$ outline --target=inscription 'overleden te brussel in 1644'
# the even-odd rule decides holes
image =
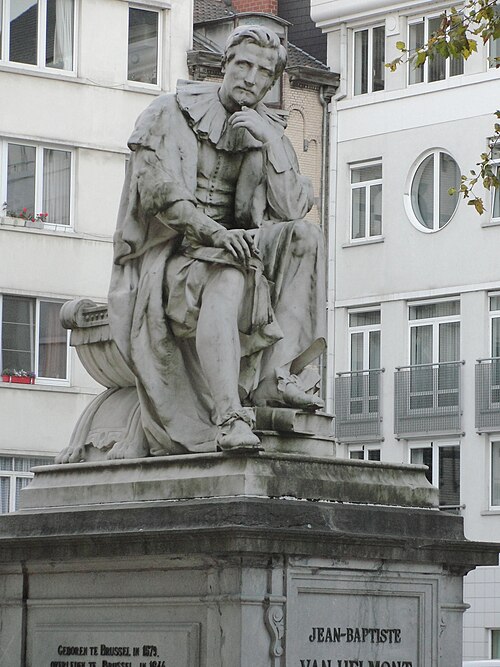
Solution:
[[[59,658],[50,662],[50,667],[170,667],[170,663],[160,658],[157,646],[153,645],[131,646],[112,646],[104,644],[84,646],[59,645],[57,651]]]

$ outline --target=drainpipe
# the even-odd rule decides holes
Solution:
[[[327,275],[328,287],[327,297],[328,333],[329,350],[326,362],[326,407],[328,412],[334,413],[334,400],[333,391],[335,372],[334,360],[335,342],[335,308],[334,310],[336,291],[336,252],[337,246],[336,239],[337,235],[336,230],[337,217],[336,212],[338,169],[338,156],[337,152],[338,134],[338,121],[337,102],[346,97],[347,83],[347,56],[348,44],[346,23],[342,23],[340,27],[340,81],[338,90],[331,100],[331,120],[329,137],[331,144],[329,164],[329,195],[328,218],[324,223],[327,230],[328,267]]]

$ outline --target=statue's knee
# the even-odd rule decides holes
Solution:
[[[293,223],[292,248],[293,253],[298,256],[302,256],[306,254],[315,254],[320,246],[323,242],[322,232],[319,226],[305,220],[298,220]]]
[[[232,298],[242,293],[244,286],[244,276],[242,272],[235,268],[226,266],[221,266],[216,272],[215,282],[223,298]]]

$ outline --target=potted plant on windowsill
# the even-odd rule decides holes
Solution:
[[[36,214],[30,211],[25,207],[19,210],[9,209],[7,202],[4,202],[2,206],[2,216],[0,222],[3,219],[4,224],[10,224],[13,226],[22,226],[30,228],[42,229],[48,217],[48,213],[40,213]]]
[[[36,376],[33,372],[29,371],[12,369],[4,369],[2,372],[2,381],[7,382],[21,384],[34,384]]]

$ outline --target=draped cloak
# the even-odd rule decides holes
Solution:
[[[114,263],[109,294],[109,318],[112,337],[136,377],[143,428],[153,455],[213,450],[217,417],[196,353],[193,328],[182,324],[196,317],[188,306],[177,305],[181,294],[188,294],[195,279],[200,283],[220,265],[235,266],[245,274],[245,298],[239,323],[242,349],[240,391],[242,398],[248,397],[260,381],[284,365],[297,374],[324,350],[325,340],[324,263],[320,228],[301,220],[313,204],[312,189],[308,179],[300,175],[294,150],[283,133],[284,125],[280,117],[260,103],[255,110],[275,129],[276,139],[264,145],[243,129],[233,129],[227,124],[229,114],[218,99],[219,84],[182,82],[176,94],[160,95],[140,116],[128,144],[131,150],[114,239]],[[202,148],[239,156],[230,219],[213,220],[206,201],[201,201],[199,164]],[[260,258],[252,258],[249,267],[243,267],[225,250],[212,247],[211,235],[222,228],[255,229]],[[302,235],[307,224],[307,244],[313,243],[316,249],[307,266],[294,253],[294,240],[300,230]],[[197,208],[191,217],[175,218],[167,212],[175,202],[190,202]]]

